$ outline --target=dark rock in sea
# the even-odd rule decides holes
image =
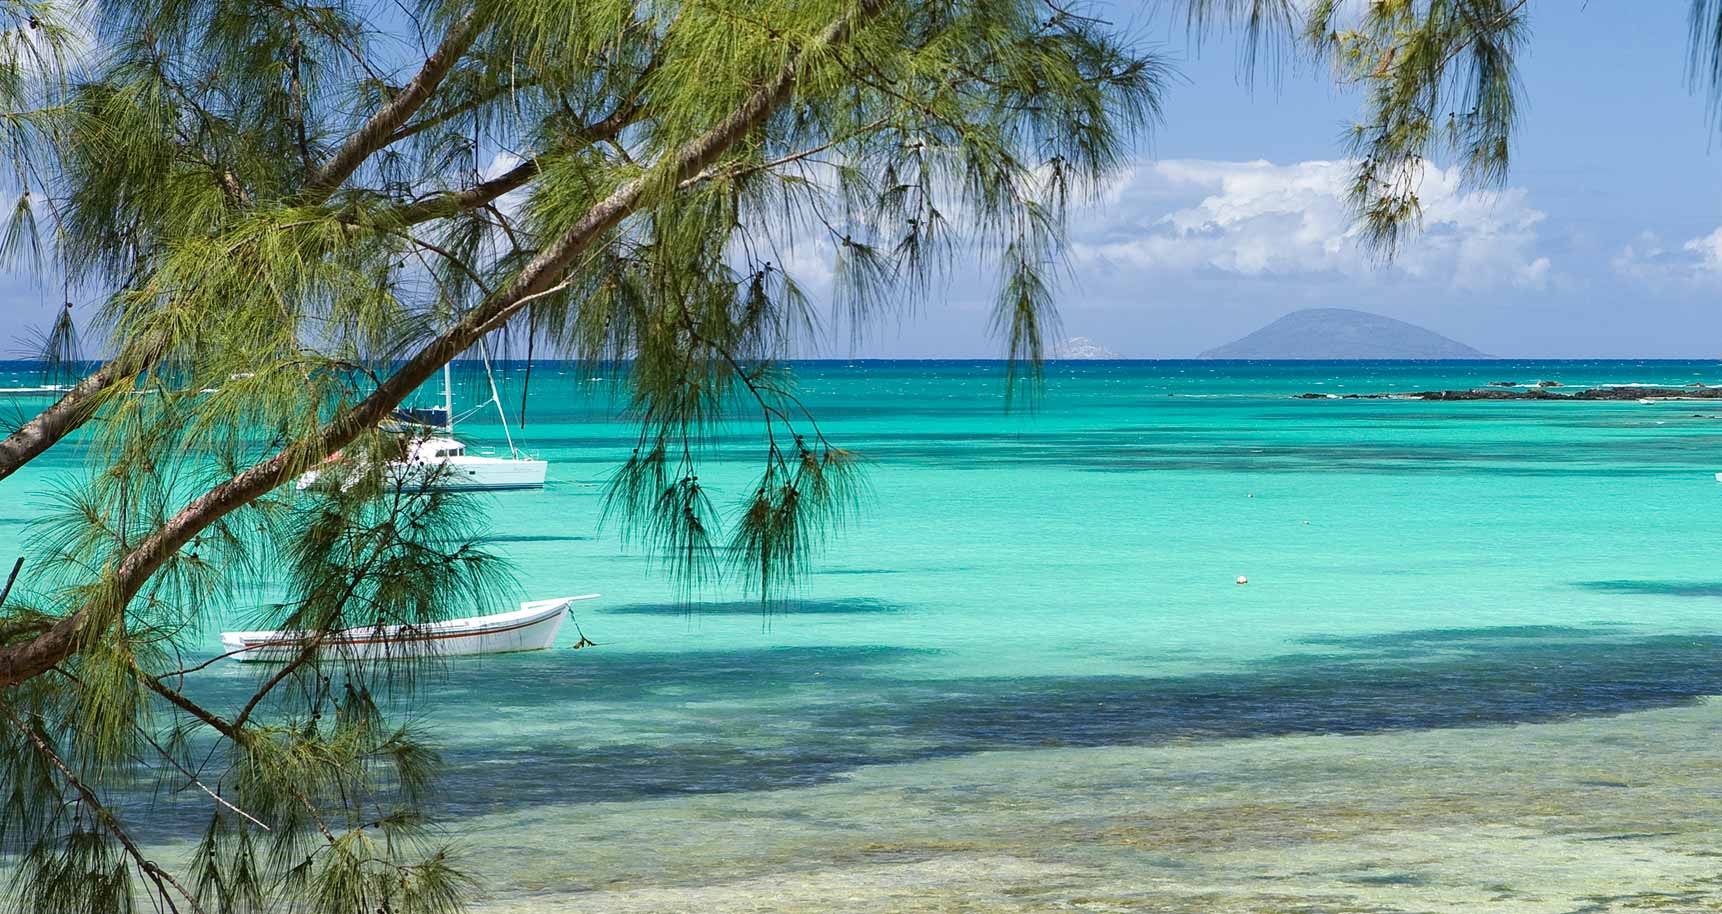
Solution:
[[[1578,390],[1572,393],[1554,393],[1542,386],[1525,389],[1489,387],[1460,390],[1447,390],[1361,395],[1366,399],[1395,398],[1431,401],[1522,400],[1633,401],[1643,399],[1722,399],[1722,387],[1689,388],[1682,387],[1606,386]],[[1300,394],[1298,399],[1328,399],[1330,394]],[[1357,395],[1346,395],[1348,399]]]
[[[1557,388],[1565,386],[1559,382],[1551,380],[1540,380],[1536,382],[1535,386],[1539,388]]]
[[[1550,393],[1541,388],[1515,389],[1487,388],[1477,388],[1465,390],[1420,391],[1401,395],[1407,398],[1438,401],[1497,400],[1523,400],[1564,399],[1563,395]]]
[[[1598,387],[1579,391],[1569,396],[1575,399],[1586,400],[1627,400],[1673,398],[1696,399],[1722,399],[1722,388],[1693,389],[1674,387]]]
[[[1498,381],[1494,382],[1490,382],[1488,386],[1495,387],[1512,388],[1518,386],[1516,382],[1512,381]]]
[[[1569,396],[1574,399],[1589,400],[1613,400],[1626,401],[1664,397],[1688,397],[1696,394],[1681,388],[1623,387],[1600,387],[1577,391]]]

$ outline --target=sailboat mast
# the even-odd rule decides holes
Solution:
[[[449,365],[446,361],[442,368],[443,380],[443,406],[445,413],[446,432],[452,436],[454,429],[454,415],[452,409],[452,392],[451,373]]]
[[[488,354],[488,347],[480,340],[480,352],[492,396],[491,401],[496,407],[511,457],[518,458],[519,454],[513,443],[507,419],[495,380]]]

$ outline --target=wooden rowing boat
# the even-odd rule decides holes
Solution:
[[[361,659],[402,659],[430,656],[459,656],[541,650],[550,647],[572,602],[596,598],[598,593],[521,603],[520,610],[482,616],[466,617],[421,625],[394,625],[346,629],[324,637],[319,650],[326,653]],[[223,632],[222,647],[230,658],[243,662],[285,662],[297,657],[307,643],[308,633],[292,631]]]

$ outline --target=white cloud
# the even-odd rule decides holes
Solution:
[[[810,294],[822,298],[829,295],[835,276],[835,246],[827,237],[816,236],[810,239],[797,240],[792,238],[774,249],[782,260],[781,266]]]
[[[1707,273],[1722,273],[1722,226],[1707,235],[1688,240],[1682,247],[1684,251],[1694,253],[1697,257],[1696,268]]]
[[[1076,221],[1073,251],[1079,264],[1148,272],[1214,272],[1255,277],[1320,276],[1360,277],[1387,270],[1457,287],[1540,286],[1549,278],[1550,260],[1536,254],[1538,224],[1546,217],[1528,204],[1524,189],[1489,192],[1464,192],[1457,169],[1425,168],[1418,190],[1424,212],[1423,230],[1406,244],[1394,262],[1384,267],[1359,245],[1358,230],[1344,202],[1350,167],[1345,161],[1308,161],[1283,166],[1265,161],[1168,160],[1141,164],[1106,195],[1105,207]]]
[[[507,192],[496,199],[495,204],[498,210],[511,220],[518,220],[527,201],[529,192],[524,186]],[[481,180],[488,181],[502,176],[522,163],[524,159],[510,152],[500,151],[495,154],[492,160],[479,176]]]
[[[1722,280],[1722,226],[1707,234],[1689,239],[1674,247],[1669,246],[1658,234],[1649,231],[1641,232],[1637,238],[1624,246],[1610,263],[1617,274],[1652,285],[1682,284],[1687,285],[1707,285]]]

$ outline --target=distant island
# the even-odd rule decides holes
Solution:
[[[1054,345],[1049,357],[1056,360],[1116,360],[1122,358],[1119,354],[1086,337],[1075,336]]]
[[[1493,357],[1415,324],[1363,311],[1335,308],[1297,310],[1234,342],[1200,353],[1202,359],[1327,360],[1489,359]]]

